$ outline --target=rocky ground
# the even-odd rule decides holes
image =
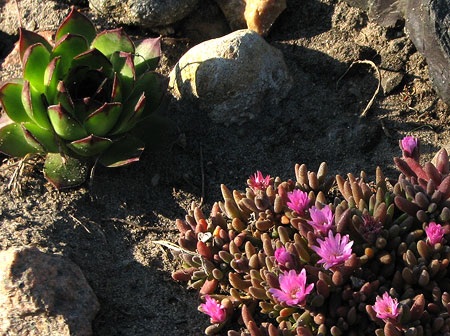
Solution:
[[[331,174],[358,173],[363,170],[373,177],[376,166],[381,166],[387,176],[395,178],[398,174],[394,168],[392,158],[400,155],[397,141],[407,134],[421,139],[424,158],[430,158],[442,146],[450,143],[449,109],[435,93],[429,80],[426,61],[416,50],[400,23],[394,28],[382,28],[370,20],[363,11],[350,7],[343,0],[288,0],[286,9],[273,26],[266,40],[282,52],[293,79],[290,95],[274,108],[266,108],[251,121],[227,126],[211,122],[203,110],[171,101],[167,113],[176,125],[176,135],[168,136],[164,145],[145,151],[140,162],[121,169],[98,169],[92,186],[84,185],[77,189],[59,192],[47,184],[41,174],[42,162],[38,161],[26,169],[21,179],[22,194],[18,195],[7,188],[14,169],[13,161],[7,159],[1,167],[0,220],[0,251],[15,246],[33,245],[44,251],[63,255],[79,265],[100,302],[100,311],[93,323],[94,335],[201,335],[208,324],[207,316],[197,311],[197,293],[171,280],[171,273],[179,264],[167,250],[151,242],[157,240],[177,241],[175,218],[183,218],[191,202],[202,202],[206,213],[215,201],[220,199],[220,184],[224,183],[231,189],[244,189],[246,179],[257,170],[284,178],[294,178],[294,163],[306,163],[311,170],[316,170],[322,161],[327,161]],[[227,23],[213,0],[203,0],[188,18],[159,32],[163,34],[160,72],[167,75],[184,52],[201,41],[228,33]],[[68,12],[68,4],[56,1],[21,0],[23,26],[40,31],[55,29]],[[13,47],[18,22],[12,1],[0,1],[0,57],[4,58]],[[365,118],[359,117],[377,87],[377,75],[369,65],[357,64],[341,79],[351,63],[357,60],[371,60],[378,66],[384,78],[395,84],[379,94]],[[114,26],[114,22],[80,2],[83,11],[103,28]],[[20,67],[12,62],[3,62],[0,81],[19,75]],[[125,30],[135,38],[156,36],[157,32],[126,25]],[[215,18],[212,23],[204,18]]]

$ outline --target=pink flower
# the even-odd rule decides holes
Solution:
[[[291,202],[287,202],[287,206],[292,210],[296,212],[300,215],[303,215],[305,211],[309,206],[310,199],[308,197],[307,193],[297,189],[293,191],[288,193],[288,197],[290,201]]]
[[[306,298],[308,294],[313,290],[314,284],[309,284],[305,289],[306,283],[306,269],[302,269],[302,271],[298,275],[295,270],[290,270],[289,272],[285,272],[279,276],[279,281],[281,290],[274,288],[270,288],[269,291],[278,301],[283,302],[287,305],[292,306],[304,306],[306,302]]]
[[[343,263],[345,260],[349,259],[352,253],[352,249],[353,241],[349,241],[349,236],[347,235],[343,236],[341,241],[341,236],[338,232],[335,237],[330,229],[328,233],[328,237],[325,237],[325,240],[317,239],[318,244],[319,242],[319,247],[315,246],[310,247],[322,258],[318,263],[324,263],[324,268],[328,269],[333,266]]]
[[[405,152],[404,155],[409,157],[413,156],[414,149],[417,148],[418,144],[418,139],[411,136],[405,136],[401,141],[401,147],[404,152]]]
[[[313,228],[316,233],[321,232],[327,234],[329,229],[332,227],[334,216],[329,206],[327,204],[323,209],[319,209],[314,206],[312,206],[310,210],[310,214],[312,221],[307,221]]]
[[[275,256],[275,258],[279,265],[286,267],[286,263],[293,263],[293,259],[291,254],[288,252],[284,246],[281,247],[276,249],[274,254]]]
[[[398,308],[398,300],[389,296],[389,295],[386,291],[382,297],[377,296],[375,304],[372,306],[375,312],[377,313],[376,316],[381,319],[385,320],[385,322],[390,322],[397,319],[399,313]]]
[[[254,191],[257,190],[264,190],[269,186],[270,182],[270,174],[263,178],[263,174],[259,171],[252,176],[250,176],[250,181],[249,185]]]
[[[438,243],[441,243],[445,232],[443,227],[439,224],[437,224],[434,222],[430,222],[428,226],[425,230],[427,235],[427,240],[430,245],[433,246]]]
[[[226,312],[225,307],[215,300],[213,299],[208,295],[205,296],[206,302],[206,303],[200,305],[200,310],[204,313],[210,316],[210,319],[211,323],[220,323],[224,321],[226,317]]]

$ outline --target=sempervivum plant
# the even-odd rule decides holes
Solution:
[[[122,166],[138,160],[144,146],[141,130],[152,126],[152,114],[158,107],[165,91],[164,82],[154,71],[160,56],[160,39],[145,39],[136,46],[122,29],[107,30],[98,33],[90,20],[73,8],[58,30],[53,45],[39,34],[20,28],[19,52],[23,67],[23,78],[6,82],[0,88],[0,102],[4,111],[1,117],[0,130],[0,151],[14,157],[22,157],[32,153],[46,155],[44,173],[47,179],[59,188],[77,185],[85,180],[89,164],[97,161],[108,167]]]
[[[194,203],[184,219],[176,221],[180,236],[176,250],[183,263],[183,268],[173,273],[173,278],[178,281],[188,281],[190,287],[198,289],[205,303],[199,309],[209,315],[212,325],[205,330],[206,334],[214,334],[227,325],[242,324],[240,331],[228,330],[228,336],[295,336],[332,335],[367,336],[433,335],[450,336],[450,283],[448,279],[448,267],[450,258],[449,219],[446,215],[449,206],[450,188],[446,181],[448,174],[448,156],[442,150],[437,157],[435,170],[427,162],[424,169],[419,163],[418,141],[408,137],[401,145],[405,157],[412,160],[396,159],[404,173],[395,185],[391,185],[377,167],[375,182],[369,182],[364,171],[358,178],[349,173],[345,179],[339,175],[334,178],[327,178],[327,165],[323,163],[317,173],[308,171],[305,165],[295,165],[296,181],[265,177],[259,172],[249,178],[246,191],[231,191],[222,184],[223,201],[214,204],[209,219]],[[331,189],[334,180],[337,186]]]

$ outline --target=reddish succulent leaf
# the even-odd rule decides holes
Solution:
[[[18,80],[16,81],[11,81],[7,82],[2,86],[0,88],[0,102],[3,108],[6,113],[13,121],[18,122],[24,122],[31,121],[22,104],[22,98],[23,80]]]
[[[420,208],[415,204],[400,196],[396,196],[394,199],[395,205],[401,210],[411,216],[415,217],[418,210],[419,212]]]
[[[72,68],[83,67],[87,67],[90,69],[95,70],[102,69],[102,72],[108,76],[112,71],[112,65],[108,58],[104,55],[97,49],[91,49],[87,51],[74,57],[72,64]]]
[[[75,7],[72,7],[71,11],[67,17],[60,26],[57,31],[55,37],[55,41],[57,42],[64,37],[67,33],[73,34],[77,34],[85,37],[89,44],[92,42],[96,35],[96,31],[95,27],[91,21],[85,16],[76,10]]]
[[[87,133],[80,123],[72,116],[68,113],[66,109],[60,104],[56,105],[48,106],[48,114],[52,125],[56,133],[62,138],[66,140],[75,140],[86,137]]]
[[[136,78],[135,68],[132,59],[133,57],[131,53],[121,52],[115,52],[110,59],[114,70],[119,76],[122,89],[122,94],[125,99],[129,96],[133,89]]]
[[[134,53],[135,51],[134,43],[132,41],[122,28],[117,28],[119,29],[106,30],[98,34],[92,42],[91,47],[97,49],[106,56],[109,57],[114,53],[118,51],[121,51],[130,53]]]
[[[36,139],[45,150],[45,152],[52,152],[54,153],[59,152],[60,149],[55,135],[52,130],[50,133],[49,130],[44,129],[37,125],[33,123],[22,123],[23,127]]]
[[[416,174],[418,178],[421,178],[428,182],[429,178],[423,169],[419,162],[411,158],[406,157],[404,159],[408,165],[414,172]]]
[[[31,119],[42,128],[49,130],[51,129],[51,125],[47,114],[47,110],[44,104],[42,95],[33,88],[28,81],[25,81],[23,86],[21,98],[23,106],[26,112]]]
[[[45,92],[44,79],[44,75],[46,67],[50,60],[50,53],[44,45],[40,43],[38,43],[29,47],[25,52],[23,59],[23,75],[24,79],[29,81],[30,83],[38,92],[43,93]]]
[[[145,144],[137,138],[130,136],[126,136],[120,140],[113,143],[113,145],[100,157],[99,162],[103,165],[107,167],[115,167],[124,166],[136,161],[138,161],[140,156],[144,149]]]
[[[48,153],[44,165],[44,177],[58,189],[68,188],[79,185],[85,181],[88,173],[88,168],[85,162],[69,156],[62,157],[60,153]]]
[[[152,38],[146,39],[140,42],[136,49],[135,53],[134,62],[135,67],[137,76],[139,76],[146,72],[155,70],[161,54],[160,37],[156,38]]]
[[[61,57],[61,62],[62,72],[65,73],[67,72],[72,62],[72,60],[75,56],[79,55],[88,50],[88,42],[85,37],[80,35],[66,34],[59,40],[53,49],[51,53],[51,60],[55,57]]]
[[[200,294],[204,295],[208,294],[212,294],[216,289],[218,285],[218,280],[216,279],[209,280],[207,279],[204,283],[199,292]]]
[[[55,102],[55,97],[57,92],[57,88],[58,82],[62,79],[63,75],[61,65],[61,57],[54,57],[50,62],[45,70],[44,75],[44,79],[45,95],[50,106],[57,102]]]
[[[60,81],[57,86],[56,101],[57,103],[61,104],[64,109],[71,115],[74,116],[74,104],[70,95],[63,81]]]
[[[39,43],[41,44],[50,52],[52,48],[49,42],[42,36],[34,32],[26,30],[26,29],[19,27],[19,35],[20,33],[19,42],[19,53],[21,61],[23,61],[23,58],[26,50],[32,45]]]
[[[441,174],[445,175],[449,173],[449,157],[446,149],[442,148],[438,153],[436,159],[436,167]]]
[[[84,125],[88,133],[93,134],[99,136],[103,136],[107,134],[115,124],[119,117],[122,110],[122,105],[119,103],[105,103],[98,109],[90,114],[85,121]]]
[[[112,145],[112,141],[109,139],[92,135],[88,136],[88,137],[78,140],[72,142],[67,145],[69,148],[77,154],[85,157],[96,156],[102,153],[106,150]]]
[[[3,115],[0,121],[2,125],[0,129],[0,152],[13,157],[22,157],[29,153],[37,153],[42,149],[38,146],[34,146],[29,143],[26,138],[22,128],[20,124],[16,123],[9,123],[5,120]]]

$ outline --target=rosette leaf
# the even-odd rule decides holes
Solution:
[[[0,150],[10,156],[21,157],[30,154],[47,155],[44,171],[44,176],[58,188],[78,185],[87,177],[87,168],[95,162],[99,162],[108,167],[123,166],[138,160],[149,137],[142,129],[152,129],[151,124],[155,119],[150,117],[159,107],[166,89],[165,82],[161,77],[153,72],[160,56],[160,40],[151,38],[141,41],[137,47],[122,28],[104,31],[97,34],[95,27],[87,17],[73,9],[58,29],[53,43],[36,33],[20,29],[19,51],[23,66],[23,78],[6,82],[0,88],[0,103],[3,108],[0,125]],[[165,123],[158,122],[158,128]]]

